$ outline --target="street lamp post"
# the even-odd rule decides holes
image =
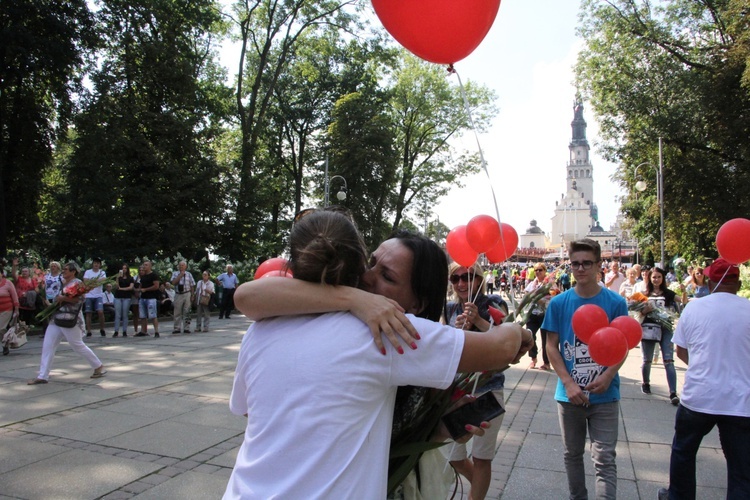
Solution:
[[[340,201],[345,201],[347,194],[347,184],[345,178],[339,175],[335,175],[329,178],[328,163],[328,158],[326,155],[325,170],[324,200],[324,207],[328,207],[330,203],[329,202],[330,184],[332,180],[339,179],[342,181],[344,185],[343,189],[338,191],[336,194],[336,198]]]
[[[659,207],[660,219],[660,241],[661,261],[660,263],[662,267],[666,267],[665,258],[664,220],[664,216],[663,167],[662,144],[662,138],[659,136],[659,163],[658,168],[647,162],[637,165],[634,170],[634,178],[637,178],[637,172],[639,167],[646,165],[655,168],[657,180],[657,203]],[[635,187],[637,191],[642,192],[646,189],[647,185],[645,181],[641,180],[636,182]]]

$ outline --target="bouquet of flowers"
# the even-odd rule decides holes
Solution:
[[[69,297],[82,297],[87,293],[96,288],[101,287],[107,284],[114,284],[117,278],[100,279],[91,279],[72,283],[64,287],[60,294]],[[49,318],[57,312],[63,304],[60,302],[54,301],[43,310],[36,315],[36,320],[40,322]]]
[[[642,323],[646,319],[674,332],[674,322],[677,317],[675,313],[667,310],[659,306],[653,302],[649,303],[648,297],[638,291],[629,297],[630,301],[628,307],[629,311],[633,313],[633,317]],[[653,309],[647,313],[643,313],[644,309],[650,305]]]
[[[466,394],[472,394],[479,389],[495,374],[505,371],[510,365],[498,370],[457,375],[452,385],[444,390],[435,390],[420,388],[408,388],[413,390],[409,403],[417,406],[404,420],[403,425],[394,424],[394,430],[391,440],[388,479],[388,493],[391,494],[406,478],[411,470],[415,467],[423,453],[444,445],[446,443],[432,441],[443,415],[453,403]],[[549,296],[551,285],[545,284],[533,292],[526,294],[519,304],[511,295],[510,299],[515,310],[502,319],[503,323],[516,322],[525,325],[530,314],[539,301]]]

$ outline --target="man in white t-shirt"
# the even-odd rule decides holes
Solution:
[[[620,266],[618,261],[613,261],[610,265],[610,270],[605,276],[605,286],[609,289],[619,294],[620,288],[623,282],[625,282],[626,278],[625,274],[620,270]]]
[[[170,281],[171,285],[175,288],[173,300],[174,308],[174,324],[172,334],[187,333],[191,333],[191,312],[192,304],[195,292],[196,283],[191,273],[187,271],[187,262],[183,260],[178,263],[178,270],[173,272]]]
[[[102,286],[98,286],[91,289],[85,296],[85,315],[86,337],[92,337],[91,326],[92,313],[96,311],[99,319],[100,333],[101,337],[106,337],[106,333],[104,329],[104,321],[103,302],[104,292]],[[106,280],[106,274],[101,268],[102,262],[99,257],[95,257],[92,262],[92,268],[85,271],[83,278],[84,281],[89,280]]]
[[[727,498],[750,498],[750,389],[750,301],[736,295],[740,287],[738,267],[720,258],[704,270],[704,276],[709,279],[710,295],[688,303],[678,323],[673,339],[678,357],[688,365],[681,397],[675,420],[675,434],[671,451],[669,489],[659,489],[658,499],[696,499],[696,455],[705,436],[717,425],[721,444],[727,464]]]

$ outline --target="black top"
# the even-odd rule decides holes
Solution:
[[[114,297],[119,299],[123,299],[132,298],[133,294],[133,290],[122,291],[121,288],[126,288],[130,286],[134,281],[133,277],[129,275],[125,277],[118,277],[117,282],[118,288],[114,293]]]
[[[141,289],[143,290],[149,288],[153,286],[155,282],[159,282],[160,280],[156,273],[152,272],[141,276]],[[141,298],[146,299],[159,299],[159,291],[157,287],[156,289],[142,292]]]

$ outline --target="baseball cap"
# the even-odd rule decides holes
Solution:
[[[714,282],[718,282],[723,279],[726,280],[730,278],[735,278],[739,277],[739,270],[738,266],[730,263],[722,258],[718,258],[709,266],[704,269],[704,275]]]

